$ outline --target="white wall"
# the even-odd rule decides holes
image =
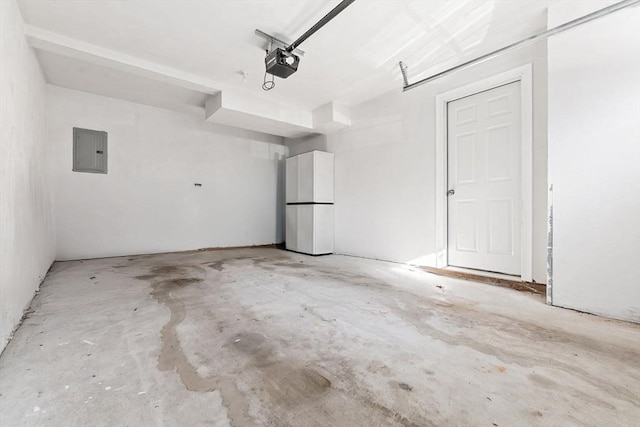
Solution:
[[[14,1],[0,1],[0,324],[0,352],[5,347],[12,332],[54,259],[54,241],[50,178],[47,162],[45,107],[45,84],[43,76],[34,54],[24,38],[22,17]]]
[[[200,116],[188,115],[58,87],[47,86],[48,134],[53,153],[57,226],[57,260],[151,253],[214,247],[270,244],[283,242],[284,176],[283,164],[288,150],[282,143],[282,138],[208,123]],[[108,175],[72,172],[72,127],[100,130],[108,132]]]
[[[552,38],[549,43],[549,181],[553,186],[553,279],[552,304],[617,318],[640,322],[640,33],[640,10],[636,5]],[[555,25],[587,10],[550,9],[550,21]],[[585,7],[597,8],[605,5],[587,1]]]
[[[534,109],[534,205],[533,280],[544,283],[546,279],[546,176],[546,43],[543,42],[508,54],[404,93],[398,80],[398,89],[351,109],[352,127],[334,134],[303,140],[286,140],[292,156],[314,149],[335,152],[335,248],[337,253],[425,265],[435,266],[436,239],[435,172],[436,143],[435,112],[435,97],[439,94],[529,63],[533,63]]]

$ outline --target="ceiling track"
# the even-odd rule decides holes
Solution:
[[[333,9],[322,18],[301,36],[285,49],[290,53],[309,37],[312,35],[334,18],[356,0],[343,0]]]
[[[526,38],[496,50],[443,71],[426,78],[417,81],[413,83],[408,83],[407,72],[407,67],[401,60],[399,64],[404,81],[403,91],[407,91],[450,74],[456,71],[464,69],[493,58],[503,53],[526,45],[534,42],[563,32],[583,24],[605,16],[617,11],[634,5],[640,3],[640,0],[624,0],[571,21],[553,28]]]
[[[258,29],[255,30],[255,34],[266,39],[269,43],[267,50],[271,52],[273,44],[278,44],[287,52],[296,54],[300,56],[304,56],[304,51],[297,49],[299,45],[325,25],[350,5],[356,1],[354,0],[343,0],[301,36],[292,43],[290,44],[276,37],[266,33]]]

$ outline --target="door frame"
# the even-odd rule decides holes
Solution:
[[[532,81],[532,65],[529,63],[524,65],[476,82],[441,93],[436,96],[436,268],[447,268],[448,262],[447,247],[448,243],[447,204],[447,163],[448,159],[447,146],[447,127],[448,121],[447,104],[452,101],[513,82],[520,81],[521,99],[521,239],[521,281],[532,282],[533,258],[532,250],[533,238],[533,106]]]

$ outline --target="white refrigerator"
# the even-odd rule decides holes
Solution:
[[[320,255],[334,253],[334,157],[333,153],[314,151],[288,158],[286,162],[286,248],[290,250],[312,255]]]

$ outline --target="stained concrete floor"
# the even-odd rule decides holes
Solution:
[[[243,249],[128,257],[56,263],[47,277],[29,315],[0,359],[0,425],[5,426],[32,425],[73,426],[418,426],[637,426],[640,418],[640,326],[547,306],[540,296],[433,275],[408,266],[342,256],[310,257],[270,248]]]

